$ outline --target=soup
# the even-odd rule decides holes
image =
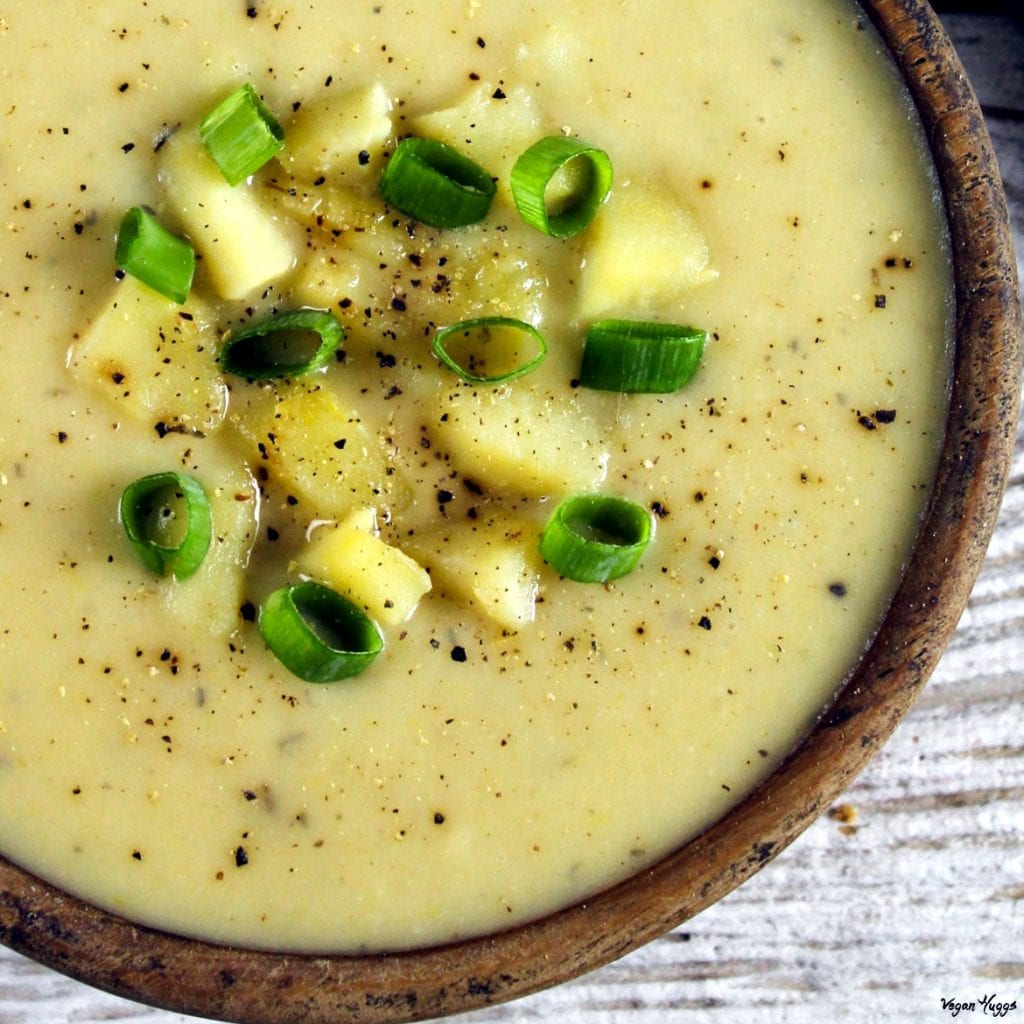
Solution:
[[[6,215],[0,321],[5,356],[0,491],[4,576],[0,686],[0,849],[12,860],[102,907],[171,931],[257,948],[346,951],[412,948],[495,931],[584,898],[652,863],[712,823],[770,772],[819,715],[870,639],[900,574],[927,500],[946,408],[951,292],[948,249],[931,167],[915,117],[865,18],[841,2],[665,5],[660,15],[566,3],[555,14],[486,4],[249,6],[106,3],[58,39],[43,12],[20,2],[5,10],[1,39],[6,102],[0,180]],[[361,674],[329,686],[301,681],[266,648],[258,620],[273,591],[307,576],[350,589],[380,627],[384,649]],[[468,228],[432,229],[383,205],[375,183],[404,135],[439,139],[467,153],[498,180],[488,215]],[[507,184],[518,155],[538,137],[577,138],[609,154],[615,179],[591,226],[571,238],[550,237],[522,222]],[[671,394],[616,393],[581,385],[579,363],[588,326],[607,317],[687,325],[708,332],[698,372]],[[185,580],[156,574],[131,551],[117,509],[132,480],[168,470],[194,475],[211,498],[214,537],[201,567]],[[573,582],[542,560],[537,541],[562,498],[595,491],[642,507],[654,533],[636,569],[604,584]],[[345,328],[343,354],[309,376],[261,383],[219,368],[224,339],[278,309],[327,308]],[[285,149],[229,195],[204,160],[196,129],[207,111],[249,81],[284,125]],[[542,331],[548,357],[528,374],[495,384],[462,380],[430,348],[441,327],[483,316],[513,317]],[[113,271],[115,237],[126,209],[142,205],[195,245],[200,258],[191,295],[180,305]],[[38,89],[40,66],[61,69]]]

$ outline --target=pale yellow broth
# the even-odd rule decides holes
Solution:
[[[528,920],[591,894],[655,861],[721,816],[778,764],[820,713],[873,634],[913,542],[930,485],[946,407],[951,301],[949,256],[935,183],[918,124],[874,33],[848,4],[829,0],[524,4],[483,0],[278,4],[149,2],[14,3],[0,18],[0,339],[5,370],[0,381],[0,848],[7,857],[89,900],[148,925],[248,946],[310,950],[398,949],[476,935]],[[140,201],[161,209],[154,142],[163,126],[195,118],[242,80],[252,81],[286,125],[293,104],[337,87],[379,81],[409,116],[452,104],[469,77],[526,88],[554,123],[609,151],[620,188],[634,177],[669,183],[701,227],[717,277],[683,292],[664,314],[712,333],[697,377],[676,396],[585,394],[570,384],[579,353],[573,313],[581,247],[535,243],[550,272],[542,311],[554,350],[534,382],[600,422],[609,460],[603,489],[659,509],[654,542],[636,572],[607,587],[571,583],[542,568],[535,622],[513,634],[435,587],[363,676],[328,687],[299,682],[267,652],[254,626],[229,610],[229,627],[203,626],[131,554],[116,518],[120,489],[142,473],[185,467],[206,481],[237,480],[244,463],[222,434],[161,436],[70,376],[67,353],[114,290],[113,241],[123,210]],[[243,593],[254,602],[281,583],[309,525],[268,484]],[[407,422],[437,416],[453,384],[429,358],[400,359]],[[370,391],[367,419],[384,415],[373,351],[354,340],[347,370]],[[426,517],[444,473],[408,465],[417,516]],[[518,515],[540,524],[553,502],[506,497]],[[471,499],[456,487],[450,541],[456,545]]]

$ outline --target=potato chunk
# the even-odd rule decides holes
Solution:
[[[285,147],[279,155],[278,160],[293,176],[309,180],[326,173],[338,174],[360,181],[374,179],[379,172],[380,156],[392,130],[389,99],[383,87],[376,83],[344,92],[328,92],[320,98],[302,106],[287,128]]]
[[[262,397],[229,420],[259,452],[259,459],[279,484],[302,501],[311,517],[338,519],[360,506],[377,504],[384,489],[385,457],[380,440],[351,407],[327,389],[294,386]]]
[[[203,260],[202,265],[220,296],[229,299],[243,298],[259,287],[290,272],[296,262],[296,248],[289,233],[261,203],[252,187],[245,184],[231,187],[211,159],[194,131],[184,128],[169,139],[161,151],[160,179],[168,198],[170,208],[183,225]]]
[[[239,608],[244,598],[245,571],[258,526],[259,495],[258,486],[243,463],[219,471],[215,479],[202,480],[210,503],[213,522],[213,538],[205,559],[197,571],[186,580],[175,582],[173,586],[161,586],[160,591],[168,614],[197,633],[230,633],[239,625]]]
[[[652,314],[659,307],[666,310],[681,308],[689,290],[718,276],[710,267],[708,246],[693,214],[666,189],[637,182],[628,182],[613,191],[585,236],[586,248],[581,287],[579,314],[583,319],[606,315]]]
[[[162,422],[167,427],[205,434],[220,425],[227,408],[227,390],[216,360],[217,333],[207,308],[193,298],[183,307],[162,296],[129,276],[117,285],[110,300],[72,348],[68,366],[75,377],[106,396],[116,408],[137,419],[153,424]]]
[[[357,604],[374,619],[387,625],[400,625],[410,617],[421,599],[431,588],[431,577],[418,563],[398,548],[388,544],[375,533],[371,512],[368,530],[363,512],[358,512],[335,527],[328,526],[321,529],[299,557],[298,566],[302,572],[328,585]]]
[[[543,120],[529,92],[519,87],[507,90],[488,84],[481,84],[473,89],[452,107],[424,114],[411,120],[410,128],[413,134],[446,143],[461,151],[497,179],[499,195],[509,199],[508,181],[512,166],[521,154],[543,134],[542,126]]]
[[[518,631],[534,620],[540,578],[537,562],[538,529],[534,526],[511,518],[496,517],[488,521],[479,521],[454,531],[435,531],[418,535],[414,541],[416,551],[449,595],[465,601],[506,630]]]
[[[429,429],[436,445],[450,453],[453,465],[466,476],[498,488],[524,495],[562,495],[595,487],[603,478],[608,456],[602,444],[599,431],[572,396],[558,397],[542,388],[532,389],[520,380],[514,386],[489,389],[461,385],[451,390]]]

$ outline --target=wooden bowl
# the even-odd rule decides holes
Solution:
[[[951,409],[934,496],[916,551],[874,643],[824,718],[791,756],[758,790],[705,833],[652,868],[585,902],[523,927],[453,946],[381,956],[301,956],[225,948],[140,927],[74,899],[0,859],[0,941],[44,964],[115,994],[181,1012],[252,1024],[403,1021],[445,1015],[508,999],[556,984],[615,959],[677,925],[723,896],[780,852],[846,788],[905,714],[940,657],[964,608],[996,521],[1015,436],[1021,368],[1021,313],[1005,202],[982,114],[958,59],[930,7],[919,0],[866,0],[863,4],[887,42],[919,108],[942,182],[953,241],[957,306],[955,372]]]

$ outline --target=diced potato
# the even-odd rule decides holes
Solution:
[[[585,237],[585,263],[582,277],[579,313],[580,318],[591,318],[607,314],[624,315],[650,313],[657,307],[668,309],[681,307],[689,290],[718,276],[710,267],[708,246],[693,214],[666,189],[643,183],[629,182],[613,190]]]
[[[495,230],[488,224],[451,232],[418,231],[414,248],[403,224],[395,227],[389,218],[365,230],[343,230],[336,235],[323,231],[310,236],[310,243],[293,281],[293,292],[300,303],[333,309],[344,298],[353,331],[351,340],[358,345],[364,320],[372,319],[372,342],[389,331],[407,338],[428,336],[435,327],[479,316],[511,316],[536,324],[541,321],[549,281],[526,226]],[[410,251],[415,257],[415,265],[409,260]]]
[[[572,396],[558,398],[543,389],[533,390],[522,379],[513,386],[490,389],[460,385],[451,389],[447,400],[429,428],[436,447],[448,452],[456,469],[465,476],[518,494],[559,496],[595,487],[603,479],[608,456],[602,445],[599,431]]]
[[[331,173],[352,177],[357,180],[374,180],[379,172],[380,156],[391,134],[390,101],[383,87],[377,83],[344,92],[328,92],[318,99],[303,105],[286,129],[286,144],[278,158],[281,164],[294,176],[310,180],[321,174]]]
[[[338,519],[358,507],[377,504],[383,491],[386,472],[385,457],[380,441],[354,410],[328,390],[294,386],[277,395],[253,402],[250,407],[230,416],[230,422],[258,450],[260,460],[279,484],[300,500],[311,518]]]
[[[296,220],[305,228],[315,225],[328,233],[346,232],[353,229],[363,231],[370,229],[388,215],[382,199],[377,195],[331,181],[318,186],[303,185],[293,178],[277,177],[268,184],[274,190],[277,207]]]
[[[303,573],[328,585],[360,606],[374,619],[386,625],[400,625],[411,616],[420,600],[431,588],[431,577],[418,563],[398,548],[385,543],[373,530],[373,513],[370,509],[370,530],[366,529],[366,510],[359,511],[336,527],[323,527],[298,558],[298,567]]]
[[[473,89],[453,107],[421,115],[410,122],[412,134],[447,143],[463,152],[492,176],[498,179],[499,194],[508,195],[508,180],[512,167],[519,156],[543,134],[543,120],[529,92],[523,88],[502,89],[489,84],[481,84]]]
[[[533,621],[540,577],[537,562],[538,531],[535,526],[510,519],[497,518],[486,522],[482,520],[454,531],[435,532],[417,535],[414,548],[450,596],[464,600],[505,629],[516,632]]]
[[[231,633],[239,624],[239,610],[244,599],[245,571],[258,527],[259,493],[257,485],[243,463],[217,474],[216,480],[203,480],[210,503],[213,521],[213,536],[209,550],[201,566],[191,577],[159,588],[169,616],[195,630],[196,634]]]
[[[296,263],[296,246],[288,232],[261,203],[250,185],[230,186],[205,150],[196,132],[183,127],[161,149],[160,179],[165,189],[171,210],[181,222],[203,260],[202,265],[220,296],[229,299],[241,299],[263,285],[288,273]]]
[[[128,276],[116,286],[111,299],[72,347],[69,366],[75,377],[104,394],[118,410],[147,423],[164,423],[169,428],[206,433],[218,427],[226,413],[228,393],[216,360],[217,333],[207,309],[195,298],[182,307]]]

